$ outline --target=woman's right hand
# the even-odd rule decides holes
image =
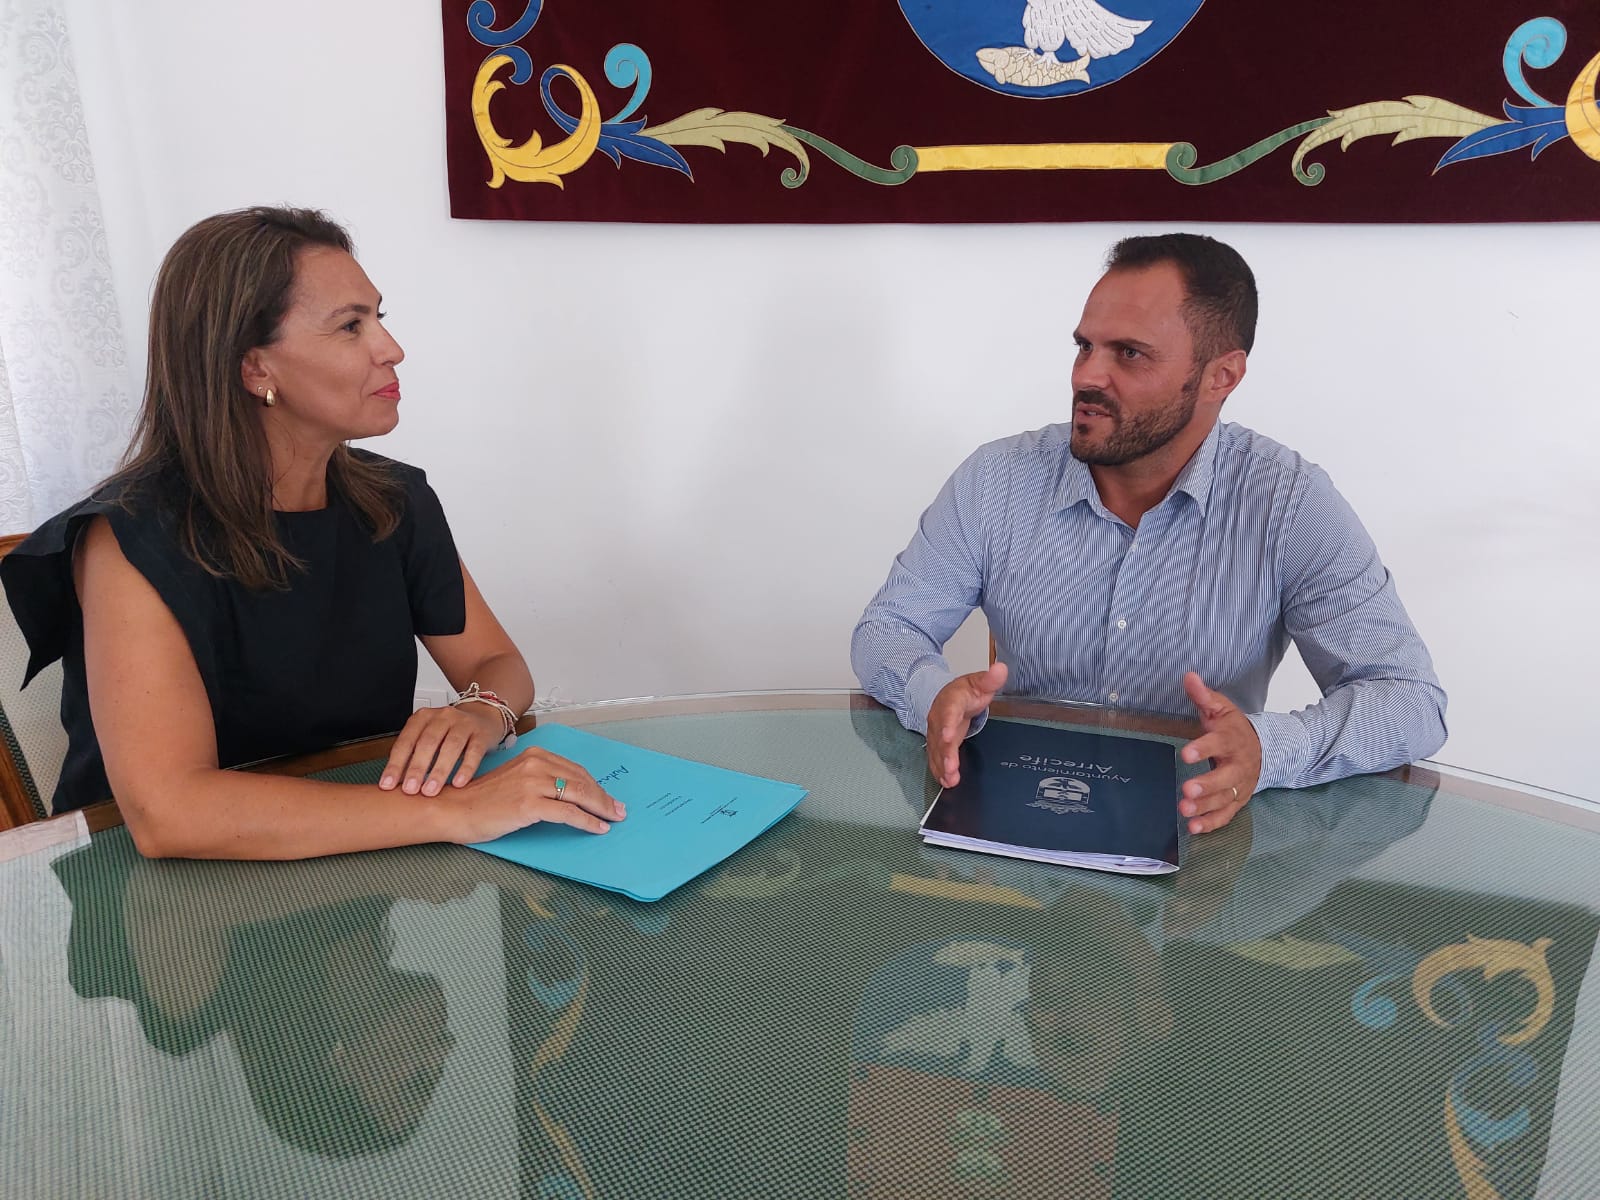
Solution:
[[[538,747],[531,747],[461,788],[447,788],[436,798],[448,814],[449,840],[462,844],[485,842],[539,822],[555,822],[600,835],[626,816],[625,807],[604,791],[581,765]],[[557,780],[566,781],[558,797]]]

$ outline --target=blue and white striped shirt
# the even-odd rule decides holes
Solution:
[[[1259,787],[1300,787],[1395,766],[1433,754],[1443,744],[1445,699],[1424,647],[1368,534],[1324,471],[1283,446],[1242,426],[1219,422],[1184,468],[1168,495],[1132,528],[1104,507],[1088,468],[1069,454],[1070,425],[1055,425],[983,446],[962,464],[941,490],[853,632],[852,665],[863,687],[921,733],[937,693],[955,677],[940,650],[974,607],[983,608],[1001,660],[1010,670],[1006,692],[1193,716],[1181,679],[1191,668],[1248,714],[1263,745]],[[1270,678],[1292,638],[1324,695],[1320,702],[1293,713],[1262,713]]]

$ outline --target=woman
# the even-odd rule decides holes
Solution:
[[[476,780],[472,773],[534,698],[529,670],[460,562],[442,511],[422,472],[345,444],[391,431],[398,421],[400,347],[383,327],[379,295],[354,258],[346,231],[313,210],[254,208],[207,218],[182,235],[162,263],[152,296],[148,378],[143,406],[125,466],[89,499],[50,520],[7,557],[0,572],[31,651],[29,676],[58,657],[65,662],[62,711],[70,743],[54,805],[58,811],[115,796],[137,848],[152,857],[289,859],[429,841],[479,842],[545,819],[601,834],[624,812],[580,766],[532,749]],[[378,786],[345,785],[228,771],[221,768],[402,728]],[[452,707],[412,712],[416,637],[464,699]]]

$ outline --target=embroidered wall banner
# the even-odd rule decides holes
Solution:
[[[1585,0],[1486,0],[1443,6],[1418,0],[1306,5],[1260,0],[815,0],[803,5],[726,0],[443,0],[446,133],[452,216],[493,219],[695,222],[981,222],[1103,220],[1382,222],[1592,220],[1600,217],[1600,8]]]

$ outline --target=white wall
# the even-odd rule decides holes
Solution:
[[[1132,226],[692,227],[451,222],[446,213],[439,10],[436,0],[283,0],[269,8],[178,0],[66,0],[127,328],[145,328],[147,287],[165,247],[194,219],[229,207],[283,201],[322,206],[350,224],[404,346],[402,426],[378,448],[426,467],[446,503],[465,559],[533,665],[543,695],[559,701],[711,690],[849,685],[848,631],[942,479],[977,442],[1057,420],[1067,411],[1069,334],[1107,245]],[[1256,268],[1265,304],[1257,350],[1230,413],[1326,465],[1371,528],[1452,697],[1446,762],[1600,799],[1587,738],[1600,649],[1589,614],[1600,573],[1600,488],[1590,465],[1600,417],[1589,370],[1600,226],[1409,227],[1226,225],[1207,230],[1235,244]],[[1299,705],[1315,693],[1299,668],[1279,677],[1274,705]],[[980,633],[959,654],[963,665],[982,657]],[[1326,188],[1343,186],[1332,148]]]

